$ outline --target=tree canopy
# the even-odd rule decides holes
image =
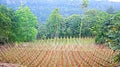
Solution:
[[[12,34],[14,34],[13,30],[12,29],[14,26],[13,25],[15,21],[14,18],[14,11],[10,8],[7,7],[3,5],[1,5],[0,8],[0,40],[6,42],[14,41],[15,40],[11,37],[13,37]]]
[[[16,18],[17,16],[17,22],[18,20],[17,25],[18,25],[16,35],[17,33],[17,41],[34,41],[36,38],[37,33],[37,29],[35,28],[38,21],[37,22],[37,17],[32,13],[28,7],[20,7],[15,13]]]
[[[49,31],[51,32],[49,33],[51,37],[58,37],[59,35],[60,30],[60,26],[63,20],[62,16],[59,14],[59,10],[57,9],[55,9],[52,13],[48,19],[47,23]]]

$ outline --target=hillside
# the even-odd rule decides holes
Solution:
[[[60,1],[56,0],[22,0],[22,2],[25,6],[29,6],[32,11],[38,18],[40,22],[42,22],[46,21],[46,20],[49,16],[49,15],[53,10],[54,8],[58,8],[60,9],[60,13],[65,16],[68,16],[72,14],[78,14],[82,13],[82,9],[80,8],[81,2],[80,0],[58,0]],[[101,10],[105,10],[109,8],[111,5],[115,10],[119,10],[120,8],[120,2],[111,2],[107,0],[89,0],[89,7],[87,8],[92,8]],[[0,0],[1,5],[2,4],[6,4],[6,5],[11,7],[15,9],[16,10],[20,5],[21,1],[19,0]]]

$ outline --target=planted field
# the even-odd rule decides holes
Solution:
[[[39,67],[37,66],[44,67],[101,67],[111,67],[117,65],[112,62],[112,57],[118,53],[116,52],[114,52],[110,49],[106,47],[100,46],[95,46],[94,43],[93,39],[89,38],[84,38],[84,42],[83,39],[75,38],[71,38],[69,39],[55,39],[41,40],[34,43],[24,43],[20,45],[13,46],[7,45],[9,46],[2,46],[0,49],[0,62],[5,63],[10,63],[17,64],[30,67]],[[87,44],[88,43],[90,44]]]

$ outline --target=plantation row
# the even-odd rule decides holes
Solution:
[[[41,67],[60,67],[58,66],[67,67],[77,67],[75,66],[82,67],[101,67],[99,66],[106,67],[115,66],[115,65],[112,61],[112,57],[116,55],[117,53],[118,52],[114,52],[110,49],[106,47],[101,48],[98,46],[80,45],[54,45],[50,46],[44,45],[37,45],[33,47],[27,46],[29,47],[17,46],[1,47],[0,56],[0,62],[9,63],[19,64],[25,66],[36,67],[40,66]]]

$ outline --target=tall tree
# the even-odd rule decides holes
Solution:
[[[56,37],[56,39],[59,35],[60,31],[60,27],[62,20],[63,22],[63,17],[59,14],[59,10],[57,9],[55,9],[52,13],[48,19],[48,23],[47,23],[50,33],[51,37]]]
[[[19,30],[15,33],[17,33],[17,41],[21,41],[19,42],[24,41],[34,41],[36,39],[37,31],[35,27],[38,21],[37,22],[37,17],[32,13],[28,7],[22,7],[24,6],[21,7],[17,10],[15,14],[16,14],[17,20],[17,26],[18,24],[17,30]]]
[[[111,15],[104,11],[97,10],[95,11],[94,12],[95,15],[93,16],[91,15],[92,19],[91,21],[95,23],[93,25],[91,29],[91,30],[95,36],[95,42],[100,44],[105,43],[105,38],[103,34],[103,37],[101,33],[100,35],[101,32],[100,27],[101,29],[101,25],[102,27],[104,23],[108,20],[110,20],[108,19],[112,16]],[[89,13],[89,16],[91,14],[92,14],[93,13]],[[102,37],[101,38],[101,36],[102,36]]]
[[[82,5],[81,6],[83,10],[83,16],[86,9],[88,6],[88,0],[82,0]],[[80,31],[79,37],[82,37],[82,29],[83,23],[82,18],[81,18]]]

